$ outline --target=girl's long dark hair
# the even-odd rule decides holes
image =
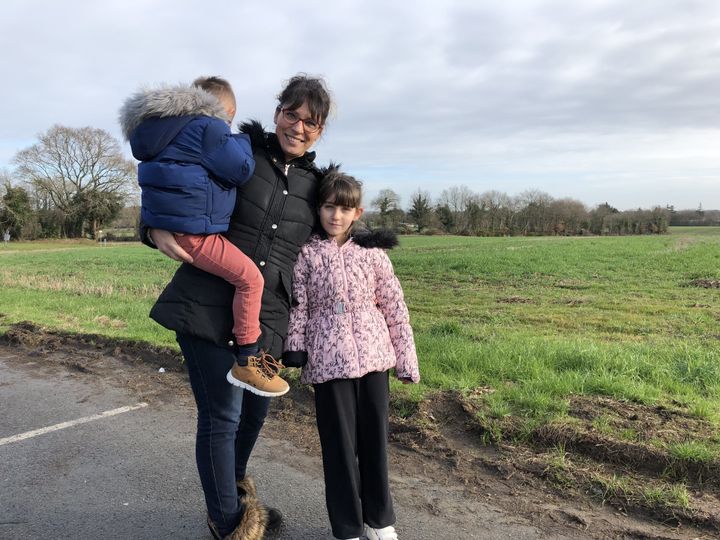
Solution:
[[[318,208],[328,201],[336,205],[345,206],[351,208],[360,208],[362,205],[362,182],[350,175],[334,170],[330,170],[321,181],[318,191]],[[359,221],[355,221],[348,231],[348,235],[352,235],[358,225]],[[317,225],[321,236],[325,237],[326,234],[318,220]],[[364,228],[362,224],[358,227]]]
[[[352,176],[338,171],[331,171],[321,181],[318,192],[318,198],[319,206],[329,201],[337,205],[344,206],[351,208],[360,208],[362,204],[362,183]]]

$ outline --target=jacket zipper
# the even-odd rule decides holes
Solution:
[[[344,258],[342,251],[342,249],[347,243],[343,244],[343,246],[339,246],[333,241],[338,248],[343,282],[343,303],[349,303],[349,299],[347,281]],[[360,368],[360,357],[354,332],[352,314],[345,312],[347,314],[350,327],[350,334],[352,337],[352,341],[354,346],[356,366],[359,374]]]
[[[266,211],[259,229],[258,240],[255,244],[254,250],[251,258],[256,261],[258,257],[257,252],[260,245],[260,240],[262,240],[264,231],[266,230],[266,226],[270,218]],[[272,157],[271,162],[276,168],[284,173],[285,179],[284,184],[289,187],[288,173],[291,166],[289,163],[282,165],[282,170],[276,158]],[[274,241],[274,235],[270,239],[268,234],[268,250],[264,257],[265,263],[270,258],[270,254],[272,250]],[[276,205],[276,200],[278,188],[277,183],[273,189],[271,200],[268,209],[273,209]],[[282,200],[282,206],[277,223],[281,222],[284,215],[286,200]]]

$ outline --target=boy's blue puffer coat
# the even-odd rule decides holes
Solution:
[[[235,204],[236,188],[244,183],[253,175],[254,163],[249,138],[243,134],[231,135],[224,109],[216,97],[198,87],[176,86],[138,92],[127,100],[120,111],[120,120],[124,135],[130,143],[133,156],[141,162],[138,167],[138,181],[142,191],[141,219],[146,226],[177,232],[196,234],[212,234],[226,231]]]

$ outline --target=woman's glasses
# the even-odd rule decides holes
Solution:
[[[298,122],[302,121],[305,131],[309,133],[313,133],[318,131],[321,127],[319,123],[312,119],[311,118],[301,119],[297,112],[293,110],[289,110],[284,108],[279,108],[285,121],[292,125],[296,124]]]

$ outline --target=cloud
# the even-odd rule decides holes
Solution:
[[[287,0],[262,3],[238,2],[211,7],[192,1],[70,1],[61,3],[9,0],[0,7],[0,45],[5,52],[0,61],[6,79],[0,103],[0,166],[8,166],[12,155],[53,124],[92,125],[119,135],[115,116],[123,98],[145,83],[188,81],[200,74],[220,74],[232,80],[239,100],[238,117],[255,117],[270,126],[277,93],[286,79],[300,71],[324,75],[336,97],[337,111],[317,149],[322,161],[339,160],[353,173],[366,176],[368,191],[397,186],[407,200],[420,183],[435,195],[448,186],[464,183],[476,191],[495,189],[512,193],[532,188],[551,190],[556,197],[575,196],[589,204],[606,199],[617,207],[648,206],[664,192],[676,206],[720,208],[720,190],[715,186],[720,170],[716,149],[720,133],[720,109],[717,96],[720,80],[720,3],[688,0],[648,4],[593,0],[578,2],[516,0],[497,4],[465,0],[441,0],[400,3],[375,0],[314,0],[299,6]]]

